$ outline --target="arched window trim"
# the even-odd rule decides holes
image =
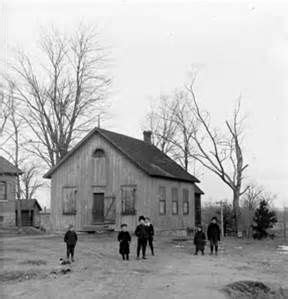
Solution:
[[[105,157],[105,153],[103,149],[99,148],[98,148],[94,150],[92,156],[95,158],[101,158]]]

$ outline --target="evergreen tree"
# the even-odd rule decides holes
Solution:
[[[277,222],[277,218],[275,212],[270,210],[269,207],[268,202],[265,200],[261,200],[259,204],[259,207],[256,209],[255,214],[253,220],[255,224],[256,225],[252,225],[253,231],[254,231],[253,238],[256,239],[260,239],[265,238],[268,236],[267,229],[272,228],[275,223]]]

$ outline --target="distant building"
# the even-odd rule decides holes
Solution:
[[[77,230],[84,230],[88,227],[111,226],[118,230],[121,223],[127,223],[131,231],[134,229],[140,215],[150,216],[157,230],[181,230],[201,222],[201,189],[195,185],[200,181],[187,172],[174,161],[151,144],[151,132],[144,131],[144,141],[99,128],[95,128],[64,157],[60,162],[46,173],[43,177],[51,179],[51,223],[54,230],[64,230],[68,224],[73,223]]]
[[[31,226],[40,227],[41,222],[40,217],[40,213],[42,209],[40,205],[36,199],[30,199],[28,200],[20,200],[19,202],[19,206],[21,213],[21,225],[24,226]],[[18,224],[17,221],[17,216],[16,219],[16,225]]]
[[[22,171],[16,167],[7,160],[4,157],[0,156],[0,225],[9,225],[14,226],[16,222],[15,212],[16,206],[16,192],[17,176],[21,175]]]

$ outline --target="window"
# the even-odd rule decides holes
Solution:
[[[183,215],[188,215],[189,213],[189,191],[187,189],[183,189]]]
[[[159,214],[161,215],[165,215],[166,213],[166,191],[165,187],[160,186],[159,189]]]
[[[63,187],[63,214],[71,215],[75,215],[76,213],[76,203],[77,191],[76,187]]]
[[[136,197],[136,186],[121,186],[121,196],[122,210],[122,214],[125,215],[135,215],[136,213],[135,207]]]
[[[3,181],[0,181],[0,200],[7,200],[7,183]]]
[[[92,155],[93,159],[93,173],[92,171],[93,179],[93,185],[100,186],[105,186],[106,184],[106,159],[104,150],[103,150],[99,148],[95,150]]]
[[[172,188],[172,215],[178,215],[178,189],[176,188]]]
[[[93,157],[96,158],[100,158],[105,156],[104,151],[105,150],[100,149],[96,149],[93,153]]]

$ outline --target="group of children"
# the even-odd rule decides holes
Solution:
[[[139,259],[140,255],[140,251],[142,251],[142,258],[146,260],[146,251],[147,243],[148,243],[151,250],[151,254],[154,255],[153,239],[154,235],[154,228],[148,217],[140,216],[139,219],[139,225],[136,227],[135,234],[137,238],[137,259]],[[123,260],[129,260],[130,247],[131,237],[128,231],[127,230],[127,224],[122,224],[121,226],[121,230],[118,235],[119,247],[119,252],[122,256]]]
[[[151,254],[154,255],[153,239],[154,235],[154,228],[149,218],[148,217],[140,216],[139,219],[139,225],[137,225],[135,232],[137,239],[137,259],[141,258],[140,257],[140,252],[142,252],[142,258],[146,260],[146,248],[148,243],[151,250]],[[121,224],[121,230],[118,235],[119,247],[119,252],[123,259],[124,260],[129,260],[130,248],[131,236],[127,229],[127,224]],[[210,254],[212,254],[215,249],[216,256],[218,252],[218,243],[220,240],[220,229],[217,223],[217,218],[213,217],[208,227],[207,233],[207,237],[210,243]],[[66,244],[67,251],[66,253],[67,259],[68,261],[71,255],[71,261],[74,262],[74,250],[78,239],[76,233],[73,228],[73,225],[70,225],[69,228],[64,237],[64,241]],[[196,256],[200,250],[203,256],[204,252],[206,243],[206,237],[203,231],[201,226],[198,226],[194,237],[195,253]]]
[[[212,256],[214,249],[215,251],[216,256],[218,252],[218,243],[220,240],[220,229],[218,224],[217,223],[217,218],[213,217],[208,227],[207,232],[207,237],[210,243],[210,253]],[[201,226],[199,225],[195,234],[194,239],[195,250],[195,254],[196,256],[200,250],[202,254],[204,256],[204,252],[206,243],[206,237],[204,232],[203,231]]]

